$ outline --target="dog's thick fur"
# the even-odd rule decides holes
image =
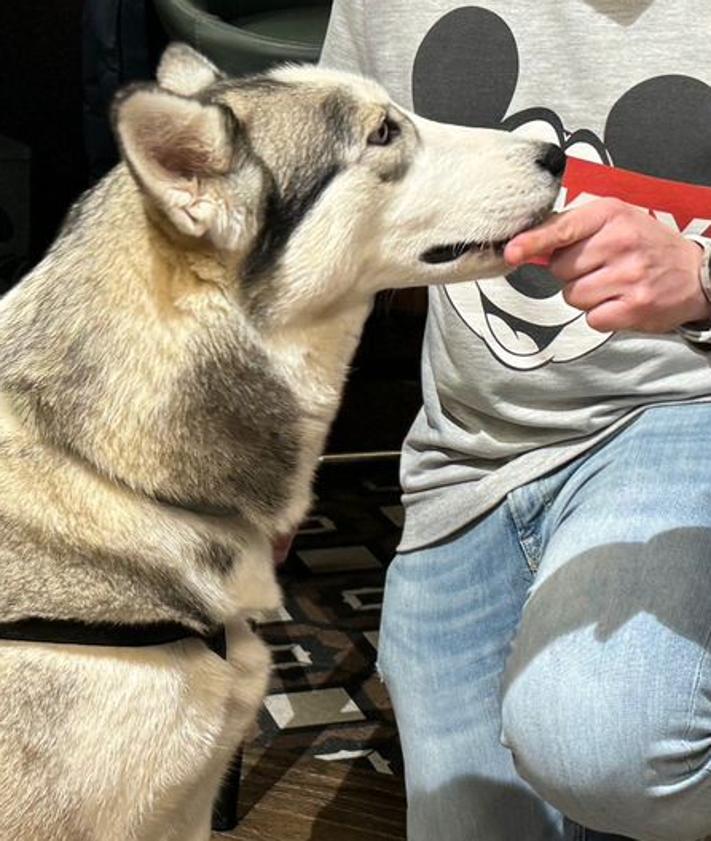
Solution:
[[[268,653],[244,621],[251,612],[279,604],[269,542],[296,526],[308,508],[311,481],[372,296],[379,288],[472,279],[501,270],[501,250],[485,244],[505,240],[549,211],[559,182],[541,163],[543,145],[492,132],[437,126],[393,106],[379,86],[356,77],[304,67],[285,68],[250,80],[227,80],[205,59],[182,45],[169,48],[159,68],[158,84],[129,88],[115,101],[114,122],[124,161],[75,205],[48,256],[0,305],[0,622],[36,617],[126,625],[170,621],[206,634],[224,622],[230,633],[229,662],[217,657],[197,638],[139,649],[0,640],[0,840],[13,841],[207,841],[211,809],[221,776],[264,696],[269,668]]]

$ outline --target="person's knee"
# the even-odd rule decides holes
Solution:
[[[555,673],[537,668],[535,662],[506,689],[502,710],[502,741],[511,751],[518,774],[530,784],[536,793],[578,823],[602,831],[646,841],[695,841],[711,832],[711,808],[707,805],[711,794],[711,745],[707,739],[698,745],[690,744],[669,724],[673,717],[660,714],[657,704],[635,697],[635,688],[620,693],[597,682],[587,684],[579,669],[571,676],[560,662]]]

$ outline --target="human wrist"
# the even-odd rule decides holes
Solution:
[[[684,238],[695,246],[692,255],[692,269],[696,282],[695,293],[689,320],[691,323],[711,322],[711,241],[707,239],[693,235],[688,235]]]
[[[697,280],[695,299],[695,310],[692,314],[691,320],[695,322],[700,321],[711,321],[711,240],[692,234],[688,234],[684,237],[689,243],[693,243],[696,247],[693,253],[694,267],[694,276]]]
[[[684,238],[695,245],[694,259],[697,269],[698,284],[696,298],[696,313],[691,315],[690,320],[678,327],[676,331],[681,337],[692,344],[710,346],[711,340],[711,240],[692,234],[686,234]]]
[[[695,247],[692,258],[694,275],[697,279],[697,286],[689,320],[680,326],[677,331],[682,337],[696,344],[711,344],[711,240],[695,235],[687,234],[684,238]]]

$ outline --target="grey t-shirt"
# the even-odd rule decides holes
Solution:
[[[437,0],[336,0],[321,63],[375,77],[397,102],[429,118],[462,125],[494,127],[558,142],[574,157],[587,161],[559,197],[560,208],[601,195],[618,195],[616,177],[625,169],[642,209],[684,233],[708,235],[711,220],[711,156],[711,61],[707,61],[711,5],[681,0],[489,0],[473,5]],[[513,489],[555,469],[597,443],[650,405],[711,398],[711,357],[674,334],[654,336],[629,333],[601,334],[589,328],[583,315],[564,304],[558,283],[542,268],[524,267],[508,277],[431,289],[422,367],[424,404],[404,444],[401,476],[406,517],[401,552],[443,539],[495,506]],[[649,183],[634,173],[667,180]]]

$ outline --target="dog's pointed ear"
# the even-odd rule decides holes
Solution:
[[[185,44],[176,42],[168,46],[162,56],[157,69],[157,80],[159,85],[169,91],[186,96],[192,96],[203,90],[218,80],[225,78],[224,74],[204,56]]]
[[[118,95],[113,105],[113,123],[123,155],[138,183],[158,205],[179,231],[194,237],[210,234],[216,245],[227,248],[239,231],[226,231],[233,226],[233,219],[226,223],[226,209],[216,186],[234,167],[238,128],[237,120],[228,108],[215,104],[203,104],[197,100],[175,95],[154,86],[140,86],[125,90]]]

